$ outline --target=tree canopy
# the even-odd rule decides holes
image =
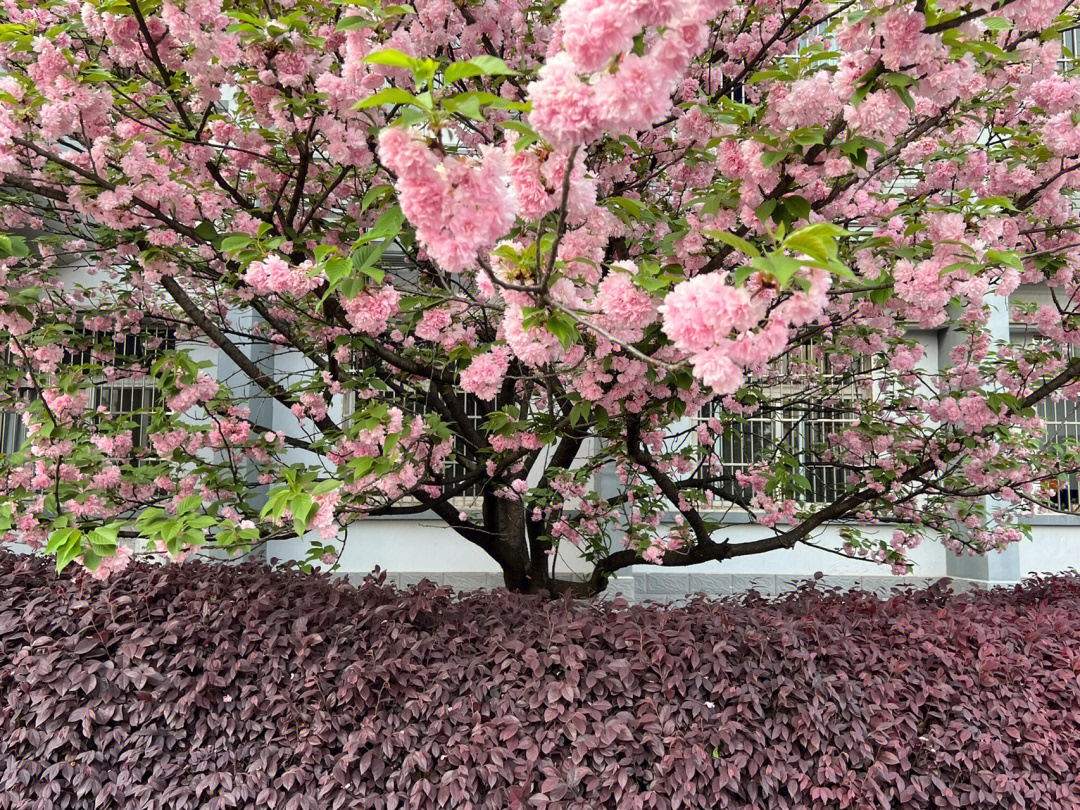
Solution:
[[[311,538],[311,561],[336,559],[342,526],[364,518],[432,512],[496,560],[514,590],[593,593],[628,564],[685,565],[816,543],[823,525],[844,526],[838,553],[872,558],[905,572],[910,548],[931,539],[962,553],[985,553],[1022,539],[1025,514],[1055,505],[1060,482],[1078,468],[1075,448],[1046,440],[1039,404],[1076,397],[1080,236],[1073,196],[1080,181],[1080,85],[1060,33],[1079,24],[1072,0],[876,1],[736,0],[417,0],[413,3],[220,0],[9,0],[0,10],[0,274],[0,403],[22,419],[19,446],[0,458],[0,533],[106,575],[146,549],[176,559],[206,545],[238,550],[297,535]],[[595,566],[586,581],[560,581],[553,560],[571,544]],[[924,363],[920,331],[949,330],[941,362]],[[1047,286],[1050,304],[1008,304],[1019,284]],[[736,514],[760,526],[759,539],[731,540],[724,531]],[[1028,325],[1024,343],[1002,342],[1001,318]]]

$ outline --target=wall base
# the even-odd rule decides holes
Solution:
[[[651,570],[643,571],[628,570],[611,580],[604,596],[610,598],[621,597],[634,602],[654,601],[667,602],[685,599],[699,593],[711,596],[730,596],[754,590],[766,597],[775,597],[794,590],[804,583],[815,582],[821,589],[864,590],[887,598],[898,590],[918,590],[944,580],[954,592],[961,593],[975,589],[1015,586],[1017,581],[987,581],[961,578],[901,576],[824,576],[817,579],[780,574],[700,574]],[[486,572],[387,572],[387,581],[405,589],[426,580],[461,591],[502,588],[504,584],[501,574]],[[341,573],[355,583],[361,582],[367,575],[355,572]]]

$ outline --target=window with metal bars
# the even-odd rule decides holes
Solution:
[[[810,483],[802,497],[810,503],[827,504],[845,493],[846,473],[841,467],[820,460],[830,444],[829,435],[841,432],[858,421],[857,410],[859,377],[870,367],[867,358],[856,358],[846,369],[837,368],[811,346],[805,346],[798,353],[783,360],[776,379],[786,381],[769,385],[764,391],[764,405],[758,412],[729,423],[723,433],[717,436],[711,454],[711,463],[702,463],[695,474],[702,478],[722,478],[719,490],[733,494],[738,501],[748,502],[752,493],[735,482],[733,477],[739,472],[749,474],[751,469],[788,463]],[[693,419],[696,424],[724,415],[722,402],[715,400],[703,408]],[[827,381],[824,391],[815,391],[815,379]],[[716,508],[727,508],[728,503],[720,502]]]
[[[26,438],[26,429],[20,412],[12,408],[5,408],[0,411],[0,457],[12,454],[19,450]]]
[[[443,477],[448,486],[452,486],[478,464],[485,463],[480,448],[474,447],[458,432],[455,439],[454,453],[448,458],[443,470]],[[483,436],[481,428],[485,420],[478,398],[471,394],[458,392],[455,397],[474,429]],[[465,509],[480,508],[484,481],[481,479],[466,488],[462,493],[451,500],[458,508]]]
[[[455,435],[453,453],[446,459],[441,474],[446,487],[451,487],[479,463],[485,463],[479,448],[472,446],[454,424],[450,426]],[[482,427],[486,418],[480,406],[480,400],[470,393],[458,392],[455,397],[473,427],[483,436]],[[459,509],[472,509],[480,507],[483,489],[483,478],[467,487],[462,493],[451,499],[451,503]],[[345,396],[343,404],[343,418],[347,423],[355,412],[355,394],[351,392]],[[413,497],[407,497],[398,501],[398,505],[411,505],[417,502]],[[435,411],[429,404],[417,409],[418,412]]]
[[[0,404],[0,456],[9,455],[19,450],[26,438],[26,428],[22,420],[22,410],[17,405],[18,401],[27,402],[33,398],[33,388],[21,387],[14,392],[15,401],[5,401]],[[10,350],[0,351],[0,369],[7,371],[18,368]]]
[[[1078,66],[1078,46],[1080,46],[1080,28],[1073,28],[1061,32],[1062,55],[1058,62],[1058,67],[1061,72],[1067,74],[1075,70]]]
[[[160,392],[152,382],[144,376],[136,378],[123,378],[108,380],[102,377],[94,381],[90,401],[90,410],[99,411],[111,421],[123,419],[131,422],[134,447],[146,446],[154,409],[159,408],[162,401]],[[95,356],[95,348],[111,340],[116,347],[108,351],[115,356],[112,363],[122,368],[130,364],[148,367],[160,353],[175,348],[175,341],[172,331],[165,327],[149,327],[136,334],[126,334],[122,341],[113,341],[111,335],[87,331],[74,334],[71,347],[65,351],[62,365],[68,367],[97,363],[101,359]],[[19,409],[9,407],[0,410],[0,455],[9,455],[20,449],[28,434]],[[26,402],[32,402],[37,396],[32,388],[22,387],[16,394]],[[2,362],[13,363],[9,352]]]
[[[1045,424],[1047,444],[1055,445],[1080,445],[1080,403],[1048,397],[1035,405],[1036,414]],[[1063,512],[1080,513],[1080,475],[1072,474],[1044,484],[1048,505]],[[1025,347],[1035,342],[1035,334],[1014,326],[1011,335],[1011,343]],[[1068,359],[1080,356],[1077,346],[1065,345],[1059,347]]]
[[[1064,400],[1055,400],[1048,398],[1037,404],[1035,408],[1037,414],[1046,423],[1046,439],[1049,444],[1075,445],[1080,444],[1080,406],[1075,402]],[[1080,476],[1074,474],[1063,476],[1049,487],[1050,504],[1057,509],[1067,512],[1080,513]]]

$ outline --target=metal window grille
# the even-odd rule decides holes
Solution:
[[[1047,398],[1035,405],[1036,414],[1045,424],[1047,444],[1080,444],[1080,404],[1072,401]],[[1072,474],[1061,478],[1049,494],[1049,504],[1060,511],[1080,513],[1080,475]],[[1012,343],[1027,347],[1035,341],[1035,334],[1014,328]],[[1078,347],[1067,345],[1060,347],[1068,359],[1078,356]]]
[[[1073,28],[1061,32],[1062,55],[1058,62],[1058,68],[1063,73],[1068,73],[1078,68],[1078,47],[1080,47],[1080,28]]]
[[[731,88],[726,95],[730,100],[740,104],[746,104],[747,102],[745,87],[742,83],[738,83]]]
[[[113,419],[123,419],[132,423],[132,437],[134,447],[142,447],[148,443],[149,430],[154,410],[162,404],[162,395],[152,381],[143,376],[108,380],[101,379],[95,382],[91,400],[92,407],[96,410],[101,409]],[[127,334],[122,341],[114,341],[116,357],[147,366],[154,360],[160,351],[175,348],[175,339],[171,330],[163,327],[154,327],[135,334]],[[96,362],[92,346],[112,338],[92,332],[90,344],[72,356],[72,364]]]
[[[478,449],[468,445],[462,436],[456,434],[454,450],[445,462],[441,472],[443,480],[450,486],[478,463],[483,463],[483,458]],[[483,435],[481,428],[485,419],[480,406],[480,402],[474,395],[460,392],[456,396],[471,424]],[[449,500],[458,509],[470,509],[479,508],[481,504],[483,485],[483,478],[468,487],[459,495]],[[343,404],[343,418],[346,423],[350,420],[355,412],[355,393],[351,392],[345,396]],[[418,504],[416,497],[408,496],[398,500],[397,504],[403,506]]]
[[[12,454],[19,450],[26,438],[26,429],[23,423],[21,410],[14,407],[15,403],[6,402],[0,408],[0,457]],[[0,367],[10,368],[14,366],[11,351],[5,351],[0,354]],[[15,395],[19,400],[27,401],[31,399],[33,394],[32,389],[21,388],[16,391]]]
[[[799,402],[799,397],[808,391],[808,383],[812,378],[834,380],[841,372],[831,368],[827,358],[818,354],[812,345],[803,347],[798,354],[785,358],[777,378],[790,381],[768,386],[765,392],[767,402],[792,401],[792,405],[750,415],[743,422],[730,425],[716,440],[714,469],[698,474],[732,476],[737,472],[747,473],[753,468],[778,462],[785,456],[794,457],[798,468],[811,484],[804,496],[810,503],[821,504],[832,502],[846,491],[846,472],[837,466],[820,462],[821,451],[829,446],[829,435],[858,422],[854,406],[857,401],[858,384],[854,376],[870,368],[866,358],[856,358],[840,386],[830,383],[828,397],[816,400],[813,394]],[[693,419],[701,422],[718,415],[723,405],[715,401],[710,403]],[[749,500],[750,492],[731,484],[731,490],[743,500]]]
[[[153,410],[161,405],[161,394],[150,380],[142,378],[100,379],[94,383],[90,401],[91,410],[103,408],[110,419],[124,418],[133,422],[133,443],[135,447],[146,446]],[[150,362],[158,350],[174,348],[175,342],[172,331],[165,328],[150,328],[138,334],[129,334],[115,344],[113,351],[117,357],[145,364]],[[20,411],[8,408],[0,411],[0,455],[8,455],[17,451],[26,439],[27,433]],[[96,362],[92,347],[108,337],[99,333],[87,332],[82,335],[75,335],[75,347],[66,351],[62,363],[67,366],[84,365]],[[27,401],[33,400],[35,393],[32,389],[23,389],[18,393]],[[11,363],[10,353],[1,362]]]
[[[468,470],[484,462],[480,449],[468,445],[463,437],[457,435],[454,452],[448,459],[443,471],[443,478],[451,485],[457,480],[467,474]],[[483,436],[481,429],[485,419],[480,407],[480,400],[472,394],[457,393],[457,399],[473,427]],[[481,507],[484,480],[482,479],[467,487],[462,493],[450,501],[460,509],[472,509]]]
[[[26,438],[26,430],[21,418],[21,414],[13,409],[0,410],[0,457],[12,454],[19,450]]]
[[[133,422],[132,433],[133,447],[142,447],[148,443],[149,430],[153,415],[152,411],[160,406],[162,402],[161,393],[152,385],[148,385],[142,380],[125,379],[120,381],[96,385],[93,392],[92,405],[94,409],[104,408],[111,418]]]
[[[1053,444],[1080,444],[1080,408],[1077,403],[1065,400],[1057,400],[1045,399],[1034,408],[1041,419],[1046,423],[1046,432],[1047,442]],[[1051,503],[1058,509],[1068,512],[1080,512],[1080,476],[1073,474],[1063,478],[1058,484],[1055,491],[1051,493]]]

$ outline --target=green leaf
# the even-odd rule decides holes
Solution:
[[[827,270],[845,278],[855,278],[850,269],[837,260],[838,250],[837,238],[849,234],[844,229],[830,223],[816,223],[796,230],[783,240],[783,248],[805,255],[814,260],[810,264]]]
[[[751,257],[760,257],[761,253],[752,243],[736,235],[724,231],[706,230],[705,234],[734,248]]]
[[[202,504],[202,495],[194,494],[184,498],[177,507],[176,515],[181,516],[190,513]]]
[[[314,253],[316,262],[321,262],[329,255],[337,251],[337,247],[332,245],[324,244],[318,244],[314,249]]]
[[[762,153],[760,159],[761,164],[767,168],[772,166],[780,162],[788,156],[788,150],[781,150],[779,151],[767,151]]]
[[[314,496],[325,494],[334,491],[341,485],[341,481],[337,480],[329,479],[318,483],[312,490],[311,493]]]
[[[64,528],[53,532],[49,537],[48,543],[45,548],[46,553],[56,554],[63,546],[64,547],[74,534],[79,534],[80,530],[73,528]]]
[[[441,102],[443,107],[453,113],[463,115],[473,120],[483,121],[484,118],[480,110],[482,104],[491,103],[483,98],[491,94],[469,92],[443,98]]]
[[[4,235],[0,237],[0,254],[5,257],[12,256],[19,258],[24,258],[28,256],[30,251],[25,239],[20,236]]]
[[[987,263],[996,263],[1005,265],[1014,268],[1020,272],[1024,271],[1023,263],[1020,257],[1014,251],[1008,251],[988,250],[986,254]]]
[[[373,187],[366,193],[362,199],[362,212],[366,212],[369,207],[384,196],[392,195],[393,189],[389,184],[380,184]]]
[[[383,240],[366,245],[360,246],[352,253],[352,263],[356,271],[373,277],[378,276],[375,280],[380,282],[385,275],[384,272],[375,267],[390,243],[390,240]],[[378,271],[374,273],[369,271]]]
[[[520,137],[514,142],[514,151],[517,153],[540,140],[540,136],[526,124],[520,121],[509,120],[497,123],[500,126],[516,130],[522,133]]]
[[[342,19],[337,26],[337,30],[342,31],[348,31],[357,30],[372,26],[373,22],[369,18],[361,16],[349,16]]]
[[[67,543],[57,554],[57,573],[61,572],[77,557],[82,553],[81,532],[77,532],[70,537]]]
[[[475,65],[482,69],[485,75],[517,75],[517,72],[508,67],[503,60],[497,57],[489,55],[480,55],[469,60],[469,64]]]
[[[548,331],[558,339],[564,348],[568,349],[580,339],[576,326],[558,314],[555,314],[549,317],[545,325]]]
[[[301,533],[306,529],[310,518],[316,507],[311,497],[306,493],[296,493],[290,500],[289,507],[294,519],[294,523],[302,525]]]
[[[975,205],[979,208],[986,208],[999,207],[1008,210],[1017,211],[1016,207],[1010,199],[1004,196],[988,196],[979,200]]]
[[[793,196],[785,197],[783,201],[786,209],[791,214],[793,219],[808,218],[811,212],[811,207],[809,202],[804,198],[794,194]]]
[[[243,235],[234,235],[223,238],[221,242],[221,249],[224,254],[233,254],[249,246],[252,242],[251,236]]]
[[[348,467],[357,478],[363,477],[369,472],[375,461],[373,457],[367,456],[355,458],[348,462]]]
[[[361,61],[366,63],[405,68],[411,69],[417,60],[407,54],[395,49],[384,49],[367,55]]]
[[[746,81],[748,84],[752,84],[767,80],[778,79],[785,79],[790,78],[790,74],[786,71],[777,69],[759,71],[751,75]]]
[[[411,93],[402,89],[391,87],[383,90],[371,96],[356,103],[353,107],[354,110],[363,109],[376,106],[402,104],[420,106],[418,99]]]
[[[796,143],[802,146],[812,146],[824,143],[824,129],[821,127],[811,127],[798,129],[793,131],[790,136]]]
[[[355,244],[359,246],[378,239],[392,239],[399,233],[404,222],[404,216],[399,206],[394,205],[382,214],[371,229],[358,239]]]
[[[265,518],[270,515],[275,519],[279,518],[283,512],[291,491],[287,488],[283,487],[271,492],[266,502],[260,512],[260,517]]]
[[[798,261],[778,253],[774,253],[759,259],[752,260],[752,264],[773,276],[781,287],[786,287],[791,278],[803,267]]]
[[[609,197],[605,202],[612,203],[623,209],[635,219],[642,219],[646,210],[640,201],[623,196]]]
[[[461,79],[479,75],[518,75],[499,58],[492,56],[485,55],[476,57],[465,62],[458,62],[448,65],[444,72],[445,83],[450,84]]]
[[[914,111],[915,106],[915,102],[909,90],[905,87],[893,87],[894,91],[899,95],[902,101],[910,110]]]

